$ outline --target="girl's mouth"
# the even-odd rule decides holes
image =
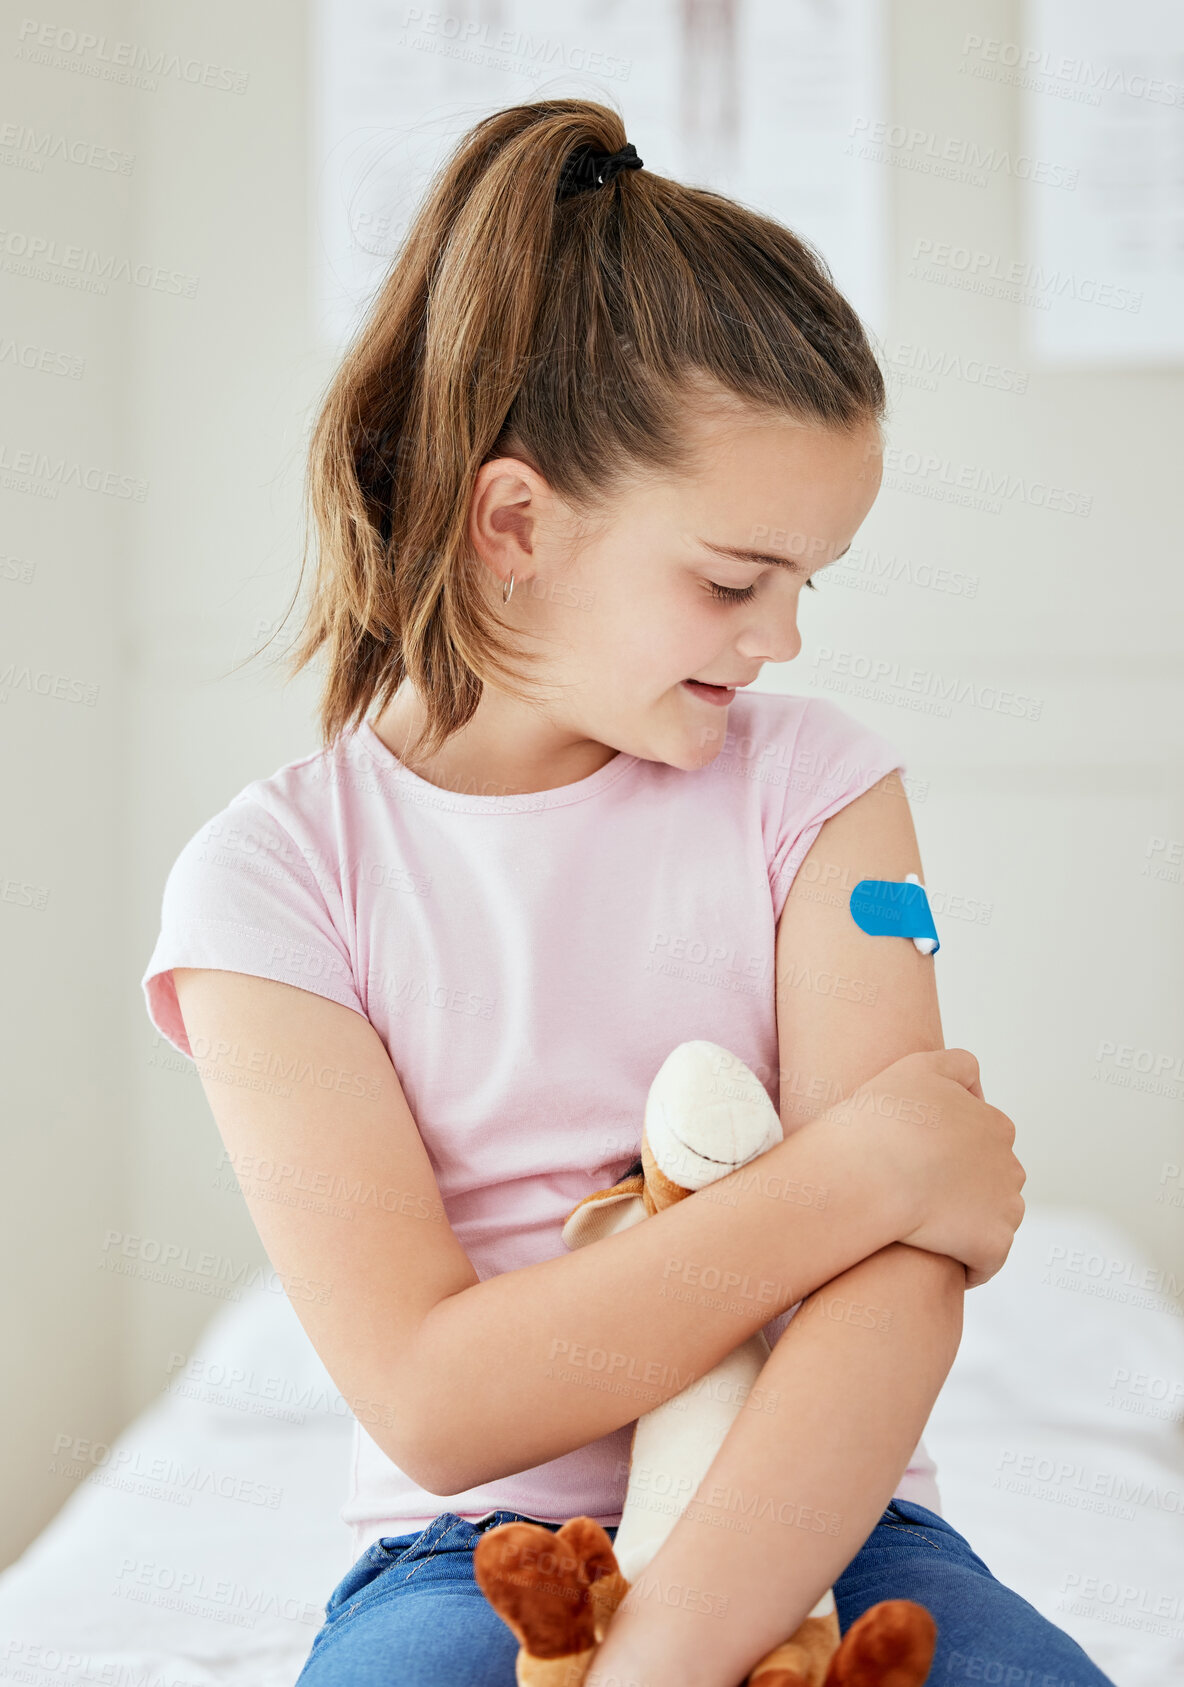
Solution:
[[[692,694],[718,706],[725,706],[731,702],[735,693],[735,687],[708,684],[686,679],[683,684]]]

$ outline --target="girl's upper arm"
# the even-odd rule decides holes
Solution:
[[[372,1023],[349,1007],[293,985],[238,972],[176,966],[173,983],[192,1047],[239,1046],[235,1068],[220,1070],[216,1058],[197,1062],[202,1083],[261,1241],[311,1342],[357,1419],[404,1471],[415,1477],[419,1439],[413,1402],[425,1393],[410,1387],[406,1360],[419,1325],[436,1302],[480,1280],[444,1214],[435,1174],[386,1049]],[[247,1068],[267,1074],[267,1083],[251,1088],[234,1081]]]
[[[907,939],[868,936],[856,924],[849,909],[850,892],[862,878],[901,880],[911,871],[923,877],[912,818],[900,775],[893,772],[825,821],[793,879],[777,927],[775,968],[782,1126],[787,1135],[906,1054],[944,1048],[937,998],[933,956],[922,956]]]

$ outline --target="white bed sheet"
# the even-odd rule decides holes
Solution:
[[[63,1682],[135,1683],[137,1687],[292,1687],[323,1617],[323,1604],[350,1562],[349,1534],[339,1520],[352,1454],[351,1421],[285,1297],[261,1289],[215,1317],[176,1385],[135,1421],[22,1557],[0,1576],[0,1682],[60,1687]],[[924,1434],[938,1465],[944,1514],[999,1577],[1076,1638],[1119,1687],[1159,1687],[1184,1678],[1181,1390],[1184,1386],[1184,1320],[1162,1294],[1148,1308],[1117,1297],[1149,1267],[1134,1239],[1097,1214],[1032,1206],[1002,1272],[967,1297],[963,1345]],[[1091,1262],[1079,1280],[1059,1275],[1074,1249]],[[1096,1294],[1100,1260],[1122,1262],[1122,1282],[1107,1262],[1109,1293]],[[999,1679],[983,1661],[966,1678]]]

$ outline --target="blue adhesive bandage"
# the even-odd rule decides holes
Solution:
[[[902,883],[865,879],[856,885],[850,896],[850,910],[855,923],[868,935],[890,935],[911,939],[918,951],[924,954],[935,954],[940,946],[925,890],[916,874],[910,873]]]

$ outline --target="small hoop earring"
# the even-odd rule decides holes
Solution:
[[[514,575],[512,571],[508,582],[503,584],[503,604],[508,603],[510,597],[512,593],[514,584]]]

